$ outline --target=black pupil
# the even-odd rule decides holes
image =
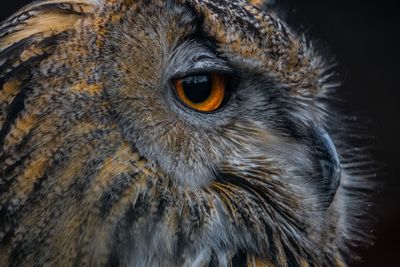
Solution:
[[[212,84],[211,79],[209,75],[199,75],[197,76],[193,76],[187,77],[182,80],[182,84],[184,92],[187,98],[194,103],[201,103],[207,100],[210,95],[212,91]]]

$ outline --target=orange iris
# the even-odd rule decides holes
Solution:
[[[183,103],[192,108],[198,111],[205,112],[211,112],[217,110],[222,104],[225,97],[226,83],[226,79],[223,74],[215,73],[208,74],[191,76],[185,78],[177,79],[174,83],[175,88],[178,96]]]

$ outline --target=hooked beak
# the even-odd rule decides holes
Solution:
[[[328,209],[333,200],[340,184],[341,176],[341,166],[338,153],[337,154],[336,148],[331,138],[327,132],[320,127],[314,127],[313,132],[313,136],[312,140],[316,166],[320,173],[317,183],[319,184],[319,191],[322,195],[326,197],[324,203],[324,208]]]

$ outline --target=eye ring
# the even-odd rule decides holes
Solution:
[[[174,80],[174,86],[177,96],[182,103],[190,108],[200,112],[208,113],[213,112],[221,108],[225,102],[228,94],[227,89],[227,77],[221,73],[213,72],[211,73],[197,74]]]

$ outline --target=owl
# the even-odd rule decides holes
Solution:
[[[360,167],[365,157],[363,150],[352,146],[345,141],[353,125],[331,105],[338,83],[335,73],[335,62],[306,38],[293,30],[270,8],[269,1],[231,0],[41,0],[30,4],[0,24],[0,266],[217,267],[288,267],[347,266],[353,257],[353,248],[369,241],[369,234],[365,225],[371,183]]]

